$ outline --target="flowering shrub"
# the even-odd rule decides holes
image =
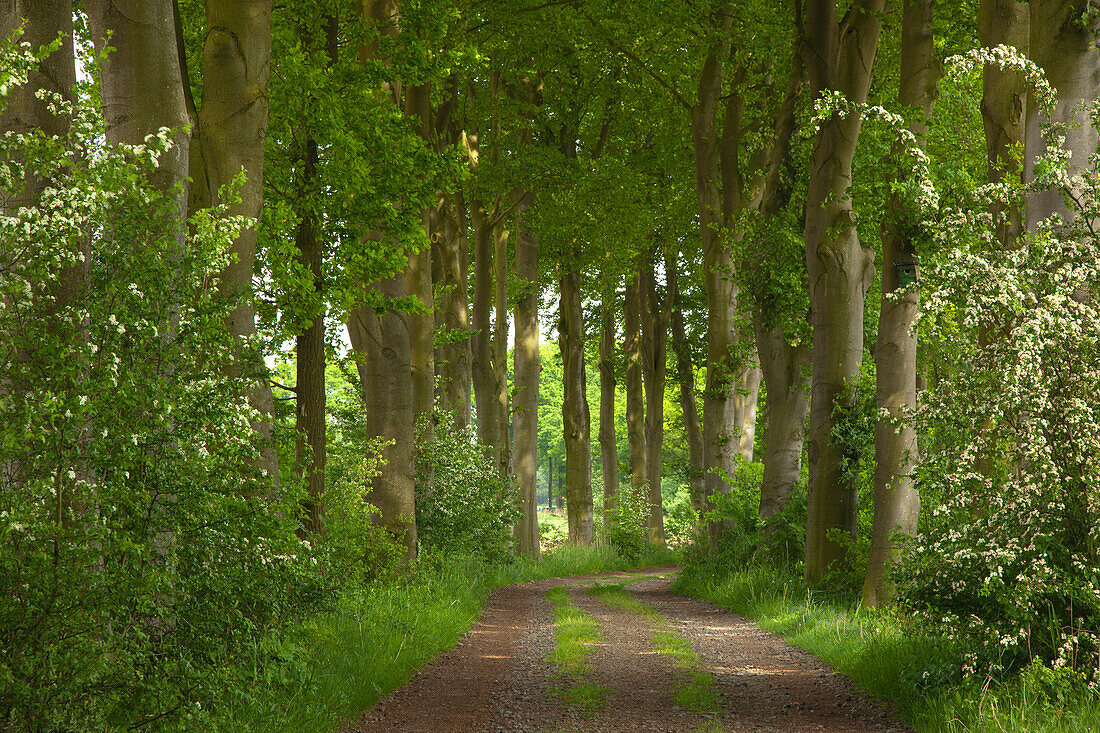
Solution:
[[[263,666],[256,657],[262,636],[324,600],[327,594],[307,549],[296,539],[285,514],[273,511],[269,479],[260,474],[247,377],[231,377],[237,346],[224,327],[233,303],[217,294],[216,278],[228,262],[229,245],[244,221],[223,217],[224,211],[202,212],[188,224],[179,220],[178,199],[148,185],[149,175],[172,145],[166,129],[137,146],[108,146],[94,108],[57,104],[73,123],[66,139],[48,138],[39,131],[0,137],[0,361],[0,727],[6,730],[211,729],[212,700],[226,674],[256,674]],[[0,94],[25,81],[32,54],[10,44],[0,50]],[[20,209],[10,205],[28,180],[44,182],[43,191]]]
[[[1035,167],[1041,174],[1024,188],[1003,184],[978,187],[968,199],[926,215],[942,260],[924,282],[929,291],[922,317],[935,353],[952,354],[949,372],[923,400],[918,419],[927,438],[918,475],[923,495],[937,505],[925,530],[912,545],[900,577],[904,600],[953,637],[972,642],[966,672],[991,672],[1023,666],[1030,658],[1081,670],[1094,679],[1100,659],[1100,493],[1100,308],[1095,289],[1100,276],[1100,242],[1093,227],[1100,218],[1100,196],[1094,155],[1084,175],[1069,176],[1056,125],[1044,132],[1051,149]],[[1068,222],[1056,214],[1006,249],[997,244],[990,204],[1017,207],[1031,191],[1060,191],[1071,206]],[[952,62],[957,67],[993,62],[1027,75],[1041,104],[1050,104],[1052,95],[1031,64],[998,47]]]
[[[424,549],[443,553],[477,554],[493,562],[504,562],[512,556],[512,524],[520,515],[515,487],[510,477],[500,476],[471,429],[457,429],[450,415],[440,417],[434,428],[434,440],[419,440],[416,467],[416,517],[419,542]],[[425,427],[422,423],[418,432],[423,436]]]

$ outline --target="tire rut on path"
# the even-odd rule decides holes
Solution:
[[[852,683],[804,651],[736,616],[703,602],[673,594],[667,578],[631,580],[671,570],[661,569],[539,581],[496,589],[487,602],[481,618],[456,648],[440,656],[404,686],[342,728],[342,733],[474,733],[576,733],[728,731],[825,731],[831,733],[908,732],[884,705],[856,691]],[[607,708],[594,714],[565,705],[554,690],[568,684],[549,661],[555,642],[553,614],[544,592],[557,585],[565,586],[574,605],[599,620],[601,640],[590,658],[589,680],[609,688]],[[687,639],[700,659],[699,666],[713,675],[723,711],[718,718],[673,706],[672,695],[676,671],[669,656],[654,653],[652,622],[638,614],[611,606],[584,591],[596,581],[628,584],[627,591],[662,615],[670,629]]]

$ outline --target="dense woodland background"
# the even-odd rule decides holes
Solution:
[[[596,546],[630,562],[670,546],[690,565],[726,571],[752,564],[799,575],[826,596],[892,610],[956,646],[913,676],[922,680],[1006,679],[1024,669],[1050,689],[1094,690],[1100,665],[1100,332],[1097,145],[1100,7],[1086,0],[796,0],[788,7],[755,0],[205,0],[14,0],[0,5],[2,128],[0,162],[0,730],[277,728],[292,692],[314,684],[308,654],[328,620],[359,613],[456,556],[475,558],[469,567],[524,567],[552,545]],[[567,515],[567,532],[540,531],[536,509],[552,496]]]

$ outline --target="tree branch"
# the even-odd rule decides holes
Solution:
[[[678,89],[664,78],[635,54],[617,42],[606,29],[601,26],[594,18],[582,10],[578,9],[578,13],[591,24],[600,36],[614,49],[636,64],[651,77],[672,96],[672,98],[689,111],[693,107],[684,96],[680,93]]]

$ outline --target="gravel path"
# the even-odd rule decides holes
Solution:
[[[436,659],[407,684],[342,729],[343,733],[377,733],[392,731],[416,733],[484,732],[488,733],[665,732],[818,731],[849,733],[909,731],[881,704],[856,691],[850,682],[807,653],[762,630],[745,619],[697,600],[671,593],[669,577],[632,580],[671,569],[652,570],[539,581],[499,589],[492,594],[481,618],[457,647]],[[555,691],[574,682],[561,677],[549,659],[555,643],[553,612],[545,591],[565,584],[573,605],[598,620],[601,636],[589,660],[591,670],[586,681],[608,688],[606,709],[589,711],[567,706]],[[679,708],[672,701],[676,671],[674,660],[653,650],[653,620],[609,605],[584,590],[597,581],[623,583],[638,600],[663,615],[667,629],[685,637],[700,659],[699,667],[714,676],[722,712],[716,715]]]

